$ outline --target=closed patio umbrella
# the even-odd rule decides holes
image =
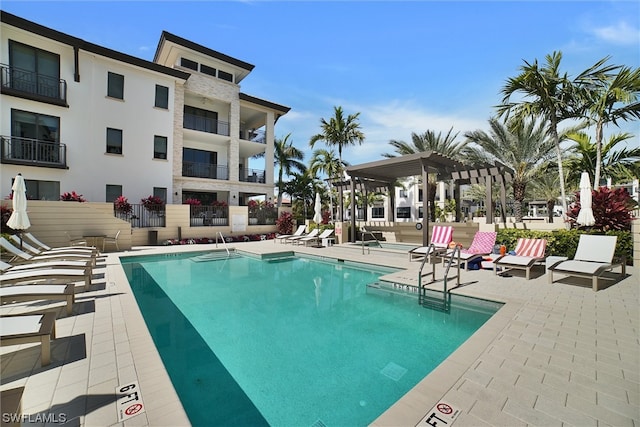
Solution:
[[[595,220],[592,208],[592,190],[589,175],[587,172],[583,172],[581,176],[580,185],[580,210],[576,220],[578,224],[585,226],[591,226],[595,224]]]
[[[27,212],[27,205],[26,186],[23,178],[21,174],[18,174],[15,178],[12,187],[13,192],[12,201],[12,205],[13,211],[6,225],[14,230],[15,230],[20,232],[29,228],[31,224],[30,223]],[[21,248],[22,246],[22,236],[21,238]]]
[[[314,208],[314,212],[313,221],[318,224],[322,222],[321,201],[320,194],[316,193],[315,203]]]

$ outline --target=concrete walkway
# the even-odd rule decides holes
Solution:
[[[442,364],[373,423],[378,426],[414,426],[437,422],[428,418],[437,403],[444,402],[454,409],[456,426],[513,425],[640,426],[640,308],[638,268],[628,269],[629,277],[603,290],[594,293],[588,283],[566,278],[549,286],[543,267],[529,282],[515,272],[511,278],[496,277],[491,271],[461,272],[461,286],[451,292],[505,303],[502,309]],[[2,306],[0,314],[58,309],[57,337],[52,346],[52,364],[40,367],[39,344],[1,347],[1,391],[24,387],[21,412],[25,425],[55,424],[64,420],[69,425],[104,426],[112,425],[181,426],[189,423],[144,323],[116,254],[110,254],[105,265],[96,270],[92,287],[79,293],[73,315],[65,317],[61,304],[26,303]],[[345,247],[316,248],[277,244],[267,241],[233,244],[238,250],[261,254],[277,251],[294,251],[311,255],[409,269],[388,278],[398,284],[415,283],[418,262],[408,262],[408,254]],[[117,401],[116,388],[133,384],[138,385],[144,409],[124,422],[119,422],[119,411],[130,407]],[[172,247],[139,248],[125,255],[147,254],[215,249],[214,244]],[[436,282],[431,287],[440,288],[443,282]],[[443,273],[437,266],[436,277]]]

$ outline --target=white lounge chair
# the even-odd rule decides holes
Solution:
[[[435,251],[438,252],[444,252],[452,241],[453,235],[453,226],[441,226],[435,225],[432,229],[430,245],[415,248],[409,251],[409,261],[413,261],[415,259],[421,259]]]
[[[83,270],[91,272],[91,266],[88,261],[84,261],[51,260],[53,261],[33,262],[25,262],[21,264],[13,265],[0,260],[0,272],[11,272],[35,270],[42,270],[54,268],[66,268]]]
[[[319,235],[310,237],[309,236],[298,239],[293,242],[300,245],[303,244],[306,246],[310,244],[314,244],[319,245],[322,241],[322,239],[327,239],[333,234],[334,230],[332,229],[324,229]]]
[[[296,236],[302,236],[304,233],[306,229],[306,225],[302,225],[298,226],[297,230],[292,234],[287,234],[275,236],[274,243],[279,242],[277,241],[281,242],[291,237]]]
[[[0,246],[15,256],[10,262],[19,261],[36,261],[40,262],[44,261],[61,260],[87,260],[91,261],[92,265],[95,265],[95,261],[96,257],[92,254],[87,254],[68,252],[55,252],[43,253],[40,255],[32,255],[20,249],[4,238],[0,236]]]
[[[0,286],[12,284],[28,283],[45,281],[49,282],[54,281],[72,282],[83,281],[87,287],[91,285],[92,274],[90,269],[64,268],[54,266],[50,268],[42,268],[20,269],[15,270],[11,269],[5,270],[0,276]]]
[[[93,247],[76,245],[69,246],[65,246],[53,247],[47,245],[40,240],[35,237],[32,233],[26,232],[22,233],[22,237],[27,239],[34,247],[42,251],[57,250],[85,251],[86,252],[97,252],[97,248]]]
[[[304,238],[311,238],[316,237],[319,233],[319,229],[315,228],[305,235],[293,236],[290,237],[286,239],[284,239],[284,243],[294,243],[298,240]]]
[[[573,259],[560,261],[548,267],[548,283],[553,284],[553,273],[561,273],[570,276],[574,276],[588,278],[592,279],[592,287],[594,291],[598,291],[600,287],[600,282],[605,272],[610,271],[617,267],[621,268],[620,277],[626,275],[626,265],[624,259],[619,262],[613,262],[617,240],[616,236],[593,235],[581,234],[577,248]]]
[[[498,274],[497,268],[503,268],[501,274],[513,269],[525,269],[526,279],[529,280],[531,268],[545,259],[545,252],[547,243],[546,239],[535,239],[519,238],[516,245],[515,251],[515,255],[507,255],[501,256],[494,260],[494,273]]]
[[[49,365],[51,360],[51,340],[55,338],[55,323],[56,313],[49,312],[44,314],[30,315],[5,316],[0,317],[0,345],[3,346],[39,342],[41,345],[41,366]]]
[[[465,270],[468,270],[469,263],[490,254],[494,247],[497,235],[497,232],[485,232],[477,231],[469,248],[460,250],[460,263],[465,262]],[[442,257],[443,261],[443,264],[452,257],[454,257],[454,261],[457,261],[457,255],[455,254],[455,250],[450,250]]]
[[[47,255],[76,254],[85,256],[89,255],[96,256],[98,251],[95,248],[87,247],[72,247],[58,248],[42,249],[30,244],[30,242],[25,239],[21,241],[19,235],[12,235],[10,240],[13,240],[13,245],[23,251],[35,256]]]
[[[9,303],[26,301],[41,300],[62,300],[66,301],[66,313],[71,316],[73,309],[73,305],[75,298],[75,287],[73,284],[61,285],[47,285],[29,284],[27,285],[16,285],[0,287],[0,303],[4,305]]]

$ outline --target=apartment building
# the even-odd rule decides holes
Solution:
[[[273,197],[273,151],[275,122],[290,108],[240,92],[239,83],[253,70],[254,66],[166,32],[162,32],[154,60],[148,61],[94,44],[2,11],[0,60],[1,66],[0,172],[2,197],[11,193],[12,178],[19,172],[25,177],[29,198],[57,201],[61,193],[75,191],[89,201],[109,202],[124,194],[133,204],[150,195],[158,196],[168,203],[182,203],[186,198],[195,197],[207,202],[222,200],[232,205],[242,205],[248,197],[258,195]],[[249,168],[249,160],[260,154],[260,168]]]

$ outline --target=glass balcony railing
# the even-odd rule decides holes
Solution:
[[[216,134],[225,136],[229,136],[229,123],[222,121],[200,116],[193,114],[185,113],[183,119],[183,127],[187,129]]]
[[[66,145],[59,143],[49,141],[7,136],[1,136],[0,154],[2,163],[62,168],[66,168]]]
[[[42,74],[5,65],[0,65],[0,77],[2,92],[19,96],[27,97],[35,100],[39,100],[63,105],[67,105],[67,85],[66,80]]]
[[[265,183],[265,171],[256,169],[249,169],[241,168],[239,172],[239,181],[246,182]]]
[[[182,171],[182,176],[223,180],[228,180],[229,178],[228,166],[215,164],[191,162],[183,162]]]

